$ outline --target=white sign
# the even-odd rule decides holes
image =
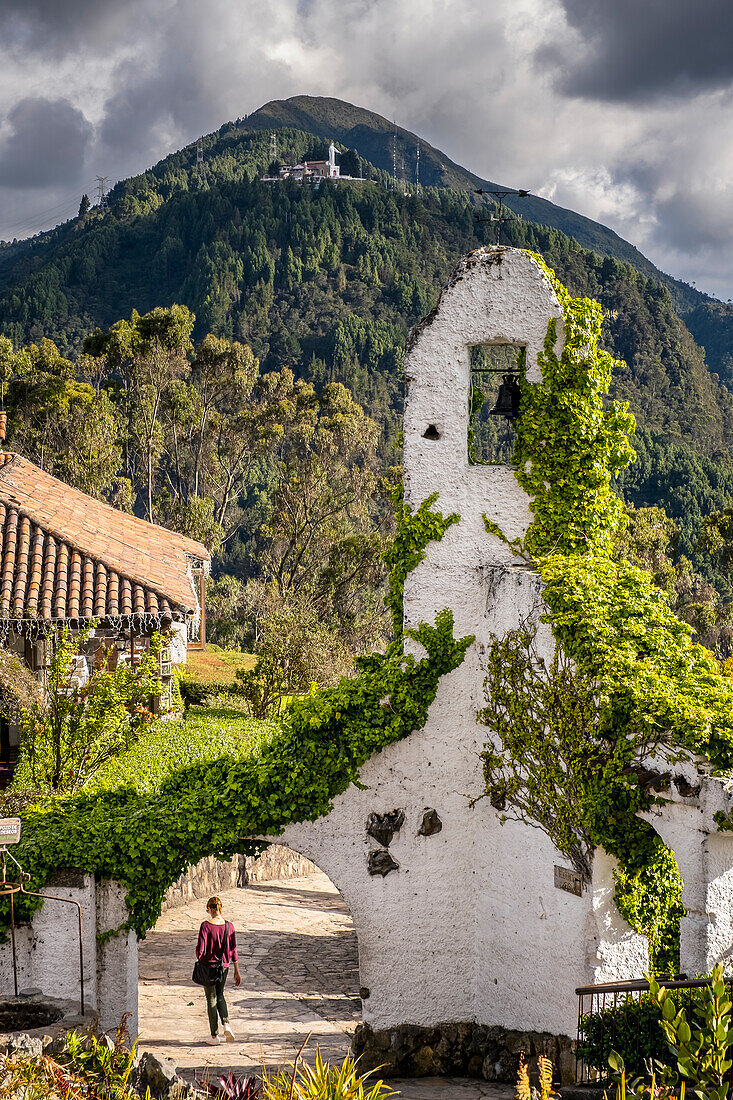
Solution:
[[[20,840],[21,828],[21,820],[18,818],[7,818],[5,819],[0,819],[0,847],[13,844],[17,844]]]

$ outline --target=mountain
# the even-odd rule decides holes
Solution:
[[[477,187],[491,190],[506,189],[506,185],[484,179],[455,163],[444,153],[409,131],[372,112],[337,99],[323,97],[298,96],[269,102],[243,120],[243,129],[269,131],[287,127],[309,133],[326,140],[333,140],[353,150],[392,177],[395,150],[398,177],[414,183],[418,146],[420,151],[419,175],[422,186],[448,188],[472,193]],[[540,197],[530,195],[526,198],[507,197],[505,204],[531,222],[556,228],[585,247],[628,263],[645,274],[660,277],[661,273],[634,247],[608,228]]]
[[[419,146],[419,178],[422,186],[444,187],[471,192],[478,188],[489,190],[507,190],[507,185],[484,179],[451,160],[446,154],[415,134],[393,123],[376,113],[334,98],[305,96],[296,96],[288,99],[269,101],[242,121],[242,129],[273,131],[287,126],[354,149],[391,177],[396,159],[398,178],[414,183]],[[677,308],[686,313],[707,302],[723,305],[688,284],[661,271],[635,247],[609,228],[582,215],[534,195],[518,199],[510,195],[503,201],[510,209],[531,222],[556,228],[586,248],[628,263],[644,274],[658,279],[670,289]],[[726,305],[724,309],[733,323],[733,311]]]
[[[487,184],[421,141],[421,189],[391,186],[394,127],[386,119],[335,100],[298,97],[270,104],[202,139],[205,178],[193,145],[172,154],[146,172],[114,185],[108,205],[35,238],[0,248],[0,329],[18,345],[49,336],[69,355],[80,351],[84,335],[132,313],[182,301],[197,314],[197,337],[209,331],[250,343],[266,369],[285,364],[316,383],[342,379],[382,427],[383,455],[389,460],[400,432],[402,351],[409,327],[430,309],[458,257],[491,239],[493,225],[476,221],[477,199],[470,190]],[[507,242],[539,251],[573,293],[596,296],[607,309],[606,344],[628,367],[614,379],[614,394],[628,400],[639,421],[639,461],[621,482],[624,494],[637,504],[660,502],[681,525],[680,549],[704,569],[694,547],[703,516],[733,499],[733,397],[715,375],[730,379],[733,311],[688,288],[690,331],[677,311],[680,292],[638,252],[607,229],[544,201],[532,198],[532,212],[504,227]],[[319,159],[332,138],[349,153],[354,169],[371,181],[306,187],[294,182],[260,183],[272,158],[270,132],[276,130],[278,160]],[[418,138],[399,130],[407,165]],[[693,321],[705,334],[709,360],[694,338]]]
[[[294,96],[286,100],[272,100],[248,116],[223,125],[218,132],[201,139],[207,161],[221,157],[237,162],[235,148],[247,134],[286,130],[321,138],[320,154],[331,140],[355,152],[382,172],[385,184],[391,179],[395,162],[399,179],[414,182],[418,147],[420,154],[420,182],[422,186],[448,188],[472,194],[477,187],[488,190],[507,189],[507,184],[486,180],[463,167],[418,136],[374,112],[331,97]],[[726,379],[733,378],[733,366],[726,351],[719,357],[719,345],[728,345],[728,330],[733,327],[733,308],[662,272],[635,247],[606,226],[532,194],[525,198],[507,197],[504,204],[531,223],[553,227],[600,255],[613,257],[662,282],[670,290],[676,308],[685,319],[696,340],[708,349],[710,366]],[[170,174],[171,167],[195,167],[196,149],[193,145],[167,158],[151,169],[152,174]],[[261,144],[263,171],[270,143]],[[135,185],[148,174],[132,178]],[[2,276],[2,255],[0,251],[0,280]]]

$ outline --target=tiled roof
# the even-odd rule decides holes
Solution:
[[[19,455],[0,452],[0,619],[34,616],[42,618],[80,618],[158,614],[179,618],[198,607],[197,597],[189,571],[191,558],[207,566],[211,556],[202,544],[118,510],[64,484]]]

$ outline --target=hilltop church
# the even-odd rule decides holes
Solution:
[[[281,165],[277,175],[272,176],[268,175],[261,177],[262,182],[277,182],[292,179],[302,182],[307,181],[318,183],[323,179],[338,180],[354,180],[359,177],[354,177],[341,175],[340,167],[336,162],[336,158],[339,153],[332,141],[329,146],[327,160],[313,160],[294,165]]]

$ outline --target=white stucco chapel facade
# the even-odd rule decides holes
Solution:
[[[600,850],[595,855],[592,885],[577,896],[573,869],[542,832],[510,820],[503,824],[487,799],[472,804],[483,788],[480,754],[488,732],[475,718],[484,702],[482,656],[489,641],[528,620],[537,625],[537,644],[549,655],[553,642],[550,628],[538,622],[542,609],[541,580],[484,526],[484,513],[511,540],[525,536],[531,517],[529,501],[509,465],[470,464],[468,454],[471,347],[504,344],[526,347],[526,379],[541,381],[538,363],[551,318],[557,318],[557,353],[564,338],[560,306],[550,282],[538,264],[524,251],[501,247],[479,249],[460,262],[436,309],[412,334],[405,365],[404,477],[406,502],[414,509],[437,491],[436,509],[461,516],[405,581],[405,626],[432,621],[444,607],[454,611],[456,637],[476,636],[462,665],[443,679],[424,728],[369,760],[359,779],[367,790],[352,788],[338,798],[328,818],[287,828],[285,841],[315,861],[332,877],[352,909],[359,938],[364,1020],[377,1030],[411,1022],[428,1027],[444,1021],[476,1021],[518,1030],[574,1035],[577,1015],[576,986],[645,976],[648,944],[623,921],[614,905],[613,859]],[[683,789],[697,792],[686,799],[672,783],[671,802],[652,822],[664,840],[673,847],[685,882],[681,969],[692,975],[733,954],[733,835],[717,833],[711,814],[729,803],[723,783],[699,779],[688,764]],[[383,877],[367,873],[370,853],[381,846],[365,829],[370,813],[404,812],[404,821],[388,846],[396,867]],[[443,828],[429,836],[419,831],[426,810],[435,810]]]

